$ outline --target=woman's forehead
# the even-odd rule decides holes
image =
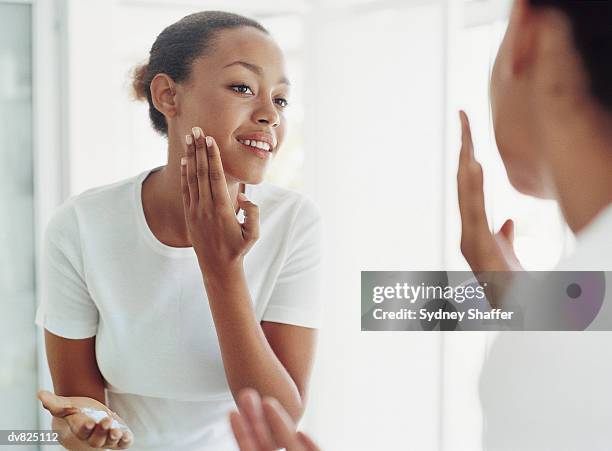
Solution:
[[[249,57],[261,59],[282,60],[283,56],[281,50],[271,36],[257,29],[250,27],[241,27],[236,29],[222,30],[218,32],[214,39],[213,50],[209,55],[223,60],[247,58]]]
[[[229,71],[239,67],[250,71],[260,76],[269,76],[280,79],[286,79],[284,57],[281,49],[269,35],[251,27],[241,27],[240,29],[222,30],[216,38],[211,51],[195,62],[204,70]]]

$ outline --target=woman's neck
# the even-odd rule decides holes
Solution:
[[[574,233],[579,234],[605,208],[612,202],[612,130],[609,117],[601,113],[591,115],[575,114],[553,128],[549,129],[546,152],[547,158],[551,164],[551,172],[555,193],[566,221]]]
[[[142,192],[142,200],[146,218],[150,228],[159,240],[172,246],[181,247],[190,245],[184,215],[181,187],[180,162],[180,156],[176,153],[170,153],[167,164],[157,171],[150,174],[143,183]],[[237,213],[237,196],[239,191],[244,189],[242,184],[226,176],[230,198],[234,206],[234,209]]]

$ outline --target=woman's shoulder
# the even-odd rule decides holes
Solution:
[[[46,235],[52,239],[63,240],[77,236],[82,222],[86,221],[90,223],[105,222],[110,221],[112,216],[121,215],[131,202],[134,194],[134,184],[141,174],[122,180],[91,188],[70,196],[59,205],[51,215],[46,228]]]

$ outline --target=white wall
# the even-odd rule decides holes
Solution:
[[[442,264],[441,238],[443,218],[441,203],[443,112],[442,84],[443,80],[443,8],[438,1],[414,7],[407,1],[406,6],[361,13],[352,9],[316,9],[309,18],[308,87],[306,146],[308,188],[321,207],[326,219],[328,265],[325,301],[327,312],[321,339],[312,403],[314,417],[310,426],[326,449],[350,450],[405,449],[438,450],[439,430],[440,334],[360,333],[360,270],[439,269]]]

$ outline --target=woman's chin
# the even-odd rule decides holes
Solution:
[[[256,176],[252,176],[248,178],[245,178],[242,183],[253,185],[256,185],[262,183],[264,180],[264,174],[263,174]]]
[[[519,173],[509,171],[508,174],[510,183],[516,190],[522,194],[542,199],[554,199],[554,195],[546,188],[539,178],[535,177],[531,177],[519,172]]]
[[[262,183],[264,180],[266,175],[265,171],[259,170],[236,170],[238,171],[225,170],[227,182],[235,181],[241,183],[252,185],[256,185]]]

